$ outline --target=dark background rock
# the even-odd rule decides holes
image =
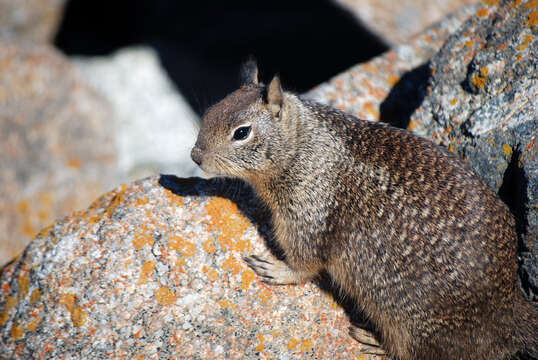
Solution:
[[[538,147],[536,141],[538,125],[537,101],[538,85],[537,64],[538,54],[538,27],[531,14],[536,12],[536,1],[503,1],[498,8],[483,6],[452,36],[432,59],[429,66],[431,76],[428,80],[428,87],[423,93],[424,101],[411,117],[408,127],[418,134],[444,145],[467,160],[471,165],[501,197],[515,215],[518,229],[523,288],[529,298],[538,299],[538,200]]]
[[[279,0],[266,2],[240,1],[227,2],[207,0],[186,3],[172,0],[159,0],[155,1],[137,0],[98,1],[72,0],[67,5],[64,19],[55,42],[58,47],[68,55],[105,55],[127,45],[142,44],[154,47],[160,56],[161,62],[176,85],[196,112],[201,113],[208,107],[238,87],[239,66],[251,53],[259,60],[262,78],[267,81],[276,73],[280,73],[285,86],[299,92],[307,90],[353,65],[367,60],[386,51],[387,47],[366,28],[357,23],[353,16],[329,0],[317,1],[300,0],[296,1]]]
[[[84,208],[99,195],[113,186],[117,182],[115,148],[111,137],[112,131],[109,120],[112,115],[108,103],[89,88],[74,70],[72,65],[59,53],[46,45],[26,44],[0,41],[0,154],[0,255],[0,264],[3,264],[22,251],[28,242],[45,226],[76,209]]]

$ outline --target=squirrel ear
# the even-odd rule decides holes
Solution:
[[[273,116],[277,117],[280,111],[283,99],[283,92],[280,81],[278,75],[275,75],[268,87],[267,94],[267,98],[268,104]]]
[[[240,74],[241,78],[241,85],[258,85],[258,69],[257,64],[255,59],[252,56],[242,65]]]

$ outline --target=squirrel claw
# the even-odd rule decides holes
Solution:
[[[263,282],[268,284],[275,285],[297,284],[303,280],[299,273],[293,270],[284,262],[277,260],[268,260],[256,255],[251,255],[243,258],[251,269],[256,272]]]

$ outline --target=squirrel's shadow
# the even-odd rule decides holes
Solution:
[[[284,253],[275,240],[271,214],[264,202],[258,197],[253,189],[245,182],[239,179],[225,178],[218,178],[204,179],[196,177],[184,178],[179,178],[173,175],[161,175],[159,179],[160,185],[178,195],[183,196],[217,196],[229,199],[237,205],[242,214],[246,216],[257,229],[259,233],[264,240],[268,248],[275,257],[281,260],[285,260]],[[327,272],[322,272],[315,281],[321,290],[330,294],[337,303],[342,306],[352,323],[375,332],[371,325],[352,298],[347,294],[333,281]]]

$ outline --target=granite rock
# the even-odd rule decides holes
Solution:
[[[421,32],[429,26],[444,19],[447,15],[465,6],[469,6],[477,1],[475,0],[402,0],[398,1],[388,0],[335,0],[341,5],[353,14],[363,23],[383,40],[387,43],[393,45],[405,43],[413,36]]]
[[[271,229],[267,217],[248,187],[237,181],[223,179],[203,180],[197,178],[181,179],[169,176],[149,178],[122,186],[103,196],[87,209],[64,218],[43,230],[21,255],[0,271],[0,352],[5,359],[46,358],[208,359],[265,358],[292,359],[361,359],[376,358],[359,354],[359,345],[348,336],[348,315],[331,297],[312,283],[295,286],[265,286],[242,260],[242,256],[253,253],[266,255],[271,247]]]
[[[122,175],[122,182],[134,180],[157,173],[173,173],[182,176],[201,175],[201,171],[190,158],[190,150],[194,144],[200,119],[177,90],[160,64],[158,56],[153,49],[146,47],[124,48],[111,55],[100,57],[79,57],[71,59],[83,77],[95,90],[108,100],[114,110],[113,127],[114,131],[113,135],[117,146],[118,169]]]
[[[12,40],[17,39],[40,43],[52,42],[60,23],[66,1],[64,0],[0,0],[0,36]]]
[[[107,102],[88,87],[64,57],[49,46],[7,41],[3,40],[0,44],[0,125],[0,231],[0,265],[5,263],[20,252],[39,230],[57,218],[78,209],[85,207],[99,195],[112,188],[116,174],[115,148],[112,142],[110,124],[111,110]]]
[[[537,1],[504,1],[492,7],[481,6],[475,13],[457,32],[452,35],[437,54],[433,57],[429,66],[430,75],[422,104],[411,116],[408,128],[420,135],[444,145],[464,158],[507,203],[516,217],[520,241],[519,245],[522,265],[523,286],[529,298],[538,299],[538,146],[537,142],[538,130],[538,69],[538,42]]]

